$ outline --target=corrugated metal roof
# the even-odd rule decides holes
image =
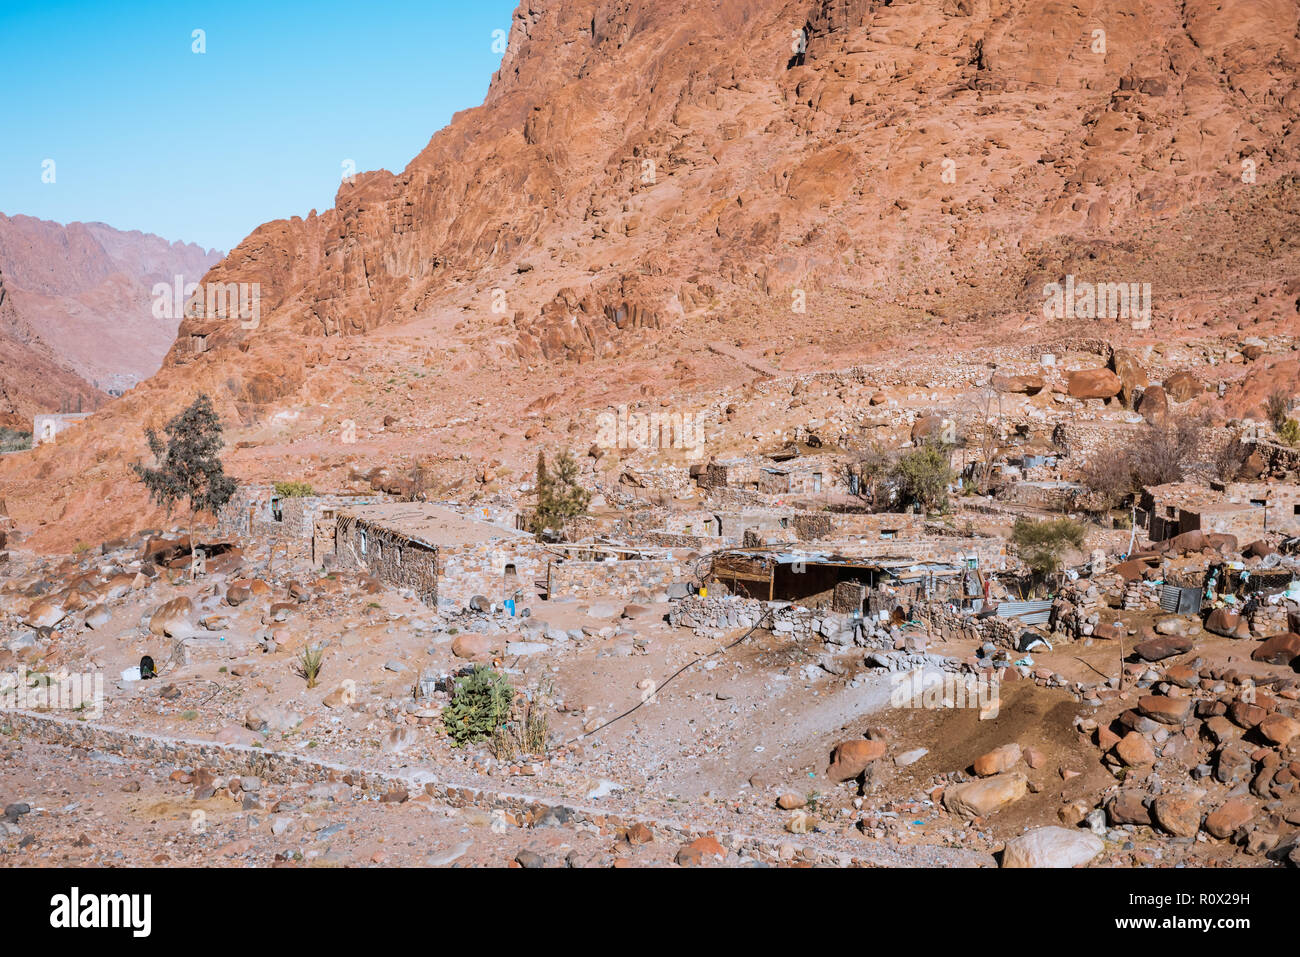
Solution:
[[[1014,602],[1004,601],[998,604],[996,613],[998,617],[1003,618],[1013,617],[1028,625],[1039,624],[1045,624],[1049,621],[1051,609],[1053,603],[1051,599]]]

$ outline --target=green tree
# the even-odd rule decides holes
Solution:
[[[1082,549],[1086,536],[1086,525],[1065,517],[1051,520],[1035,521],[1021,516],[1016,521],[1012,531],[1011,540],[1017,555],[1029,568],[1036,577],[1042,579],[1055,574],[1061,570],[1065,553],[1070,549]]]
[[[948,454],[939,444],[926,443],[901,456],[894,464],[891,470],[891,479],[905,504],[920,504],[926,511],[942,508],[947,503],[947,486],[953,481],[954,475]]]
[[[195,547],[194,526],[198,513],[207,512],[215,516],[234,494],[237,484],[233,478],[225,475],[219,453],[223,446],[221,424],[206,393],[199,395],[190,406],[167,423],[164,429],[165,439],[150,428],[145,434],[157,466],[152,468],[134,462],[132,469],[148,490],[151,498],[170,515],[176,503],[185,499],[189,510],[188,528],[191,551],[191,576],[193,572]]]
[[[533,531],[538,534],[562,531],[567,521],[585,513],[590,500],[590,493],[578,483],[578,463],[567,450],[556,457],[554,473],[548,469],[544,453],[539,450],[537,463],[536,478],[537,506]]]

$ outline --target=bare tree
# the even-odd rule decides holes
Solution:
[[[982,495],[987,494],[998,454],[1002,451],[1005,431],[1005,416],[1002,403],[1002,395],[991,387],[982,390],[968,399],[968,406],[963,415],[964,423],[964,447],[974,453],[974,475],[977,492]]]
[[[868,502],[873,511],[880,508],[892,469],[896,458],[892,452],[877,442],[872,442],[866,449],[859,453],[856,459],[847,465],[845,471],[851,486],[853,477],[857,479],[858,496]]]

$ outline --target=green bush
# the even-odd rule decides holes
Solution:
[[[1280,439],[1289,446],[1295,446],[1300,443],[1300,422],[1293,418],[1289,418],[1276,428]]]
[[[32,448],[32,433],[0,426],[0,452],[24,451]]]
[[[927,443],[900,457],[892,468],[891,477],[905,504],[920,504],[926,511],[943,508],[947,501],[947,486],[955,479],[947,452],[937,445]]]
[[[294,481],[276,482],[274,488],[277,497],[282,498],[307,497],[314,495],[314,488],[309,483]]]
[[[1015,521],[1011,539],[1017,554],[1036,576],[1045,577],[1060,570],[1065,552],[1070,548],[1081,549],[1088,533],[1085,525],[1067,518],[1039,521],[1021,517]]]
[[[473,671],[455,681],[451,702],[443,709],[442,716],[445,729],[457,747],[494,736],[497,731],[509,718],[514,696],[514,691],[507,677],[485,666],[476,666]]]

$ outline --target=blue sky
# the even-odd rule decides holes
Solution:
[[[359,170],[402,169],[456,111],[481,104],[505,42],[494,31],[508,31],[517,0],[395,2],[271,0],[200,3],[99,0],[95,2],[0,0],[0,212],[62,221],[93,221],[229,250],[262,222],[331,207],[347,159]],[[195,53],[193,31],[203,29],[206,53]],[[52,184],[48,179],[46,160],[54,160]]]

